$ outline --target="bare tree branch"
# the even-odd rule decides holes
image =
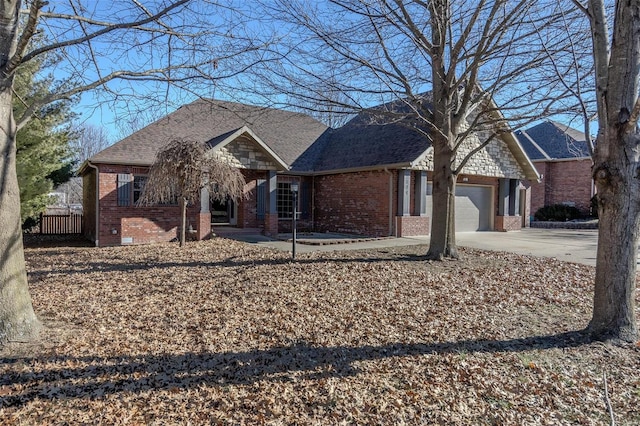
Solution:
[[[24,54],[31,41],[32,38],[36,31],[41,8],[47,3],[41,0],[34,0],[28,16],[28,18],[17,44],[16,50],[14,54],[8,62],[1,70],[4,75],[7,76],[11,75],[15,70],[24,60]]]
[[[331,0],[327,7],[312,8],[305,2],[278,0],[267,7],[280,22],[284,18],[292,31],[281,51],[276,50],[281,60],[280,68],[270,70],[260,82],[275,94],[287,93],[287,98],[315,104],[319,110],[328,110],[327,105],[336,105],[345,113],[366,113],[377,123],[391,122],[409,126],[429,139],[434,148],[434,194],[445,194],[435,206],[441,206],[447,212],[452,209],[451,197],[455,190],[455,179],[472,156],[482,150],[513,126],[519,126],[566,107],[569,89],[553,79],[537,35],[542,33],[551,40],[557,31],[555,26],[563,17],[554,13],[553,1],[531,2],[526,0],[485,2],[481,0],[472,3],[450,0],[375,0],[364,2],[356,0]],[[457,162],[458,151],[475,131],[490,135]],[[329,72],[345,76],[331,82],[331,86],[345,94],[337,102],[322,91]],[[441,221],[434,207],[434,223],[452,223],[451,217]],[[556,51],[564,47],[564,40],[556,39]],[[453,241],[453,228],[449,228],[446,237]],[[449,170],[442,176],[435,175],[438,170]]]
[[[80,37],[52,44],[35,49],[24,56],[21,62],[26,62],[41,54],[51,51],[74,45],[78,45],[117,30],[126,29],[138,29],[146,24],[157,20],[161,17],[166,15],[173,10],[187,3],[192,0],[179,0],[170,4],[166,7],[151,16],[140,20],[129,22],[114,24],[109,24],[103,28],[90,34]]]

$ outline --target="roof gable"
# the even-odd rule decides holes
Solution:
[[[256,170],[286,170],[290,167],[257,136],[248,127],[244,126],[236,131],[228,132],[209,142],[209,144],[217,157],[226,160],[231,164],[239,168],[246,168]]]
[[[428,135],[428,130],[422,121],[417,119],[413,110],[405,102],[395,101],[357,115],[341,128],[333,130],[314,145],[319,145],[311,167],[313,171],[320,172],[381,167],[401,167],[428,170],[433,170],[432,157],[432,142]],[[502,132],[479,152],[475,154],[463,169],[462,173],[501,177],[539,179],[538,173],[512,132]],[[485,132],[471,132],[461,147],[458,157],[458,164],[465,155],[491,136]],[[425,94],[418,108],[430,109],[429,94]]]
[[[172,113],[136,132],[90,158],[92,163],[105,163],[147,165],[152,164],[158,151],[171,140],[178,138],[191,139],[205,143],[218,143],[244,127],[250,130],[260,143],[273,152],[274,156],[286,164],[291,164],[328,129],[326,125],[304,114],[270,108],[266,108],[224,101],[201,99],[180,108]]]
[[[577,158],[584,158],[590,156],[589,149],[583,133],[577,130],[560,123],[552,121],[546,121],[523,131],[518,131],[517,134],[519,140],[525,150],[532,160],[568,159]]]

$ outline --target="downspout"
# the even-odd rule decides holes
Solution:
[[[96,188],[95,195],[96,193],[95,206],[95,243],[94,241],[96,247],[99,247],[99,217],[100,213],[99,208],[99,187],[100,189],[99,182],[99,171],[98,167],[94,165],[87,161],[87,166],[94,169],[96,173]]]
[[[393,172],[389,171],[387,167],[384,168],[385,173],[387,173],[389,177],[389,213],[388,211],[389,219],[389,236],[394,236],[393,217]]]

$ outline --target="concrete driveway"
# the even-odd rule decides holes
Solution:
[[[559,260],[580,263],[595,266],[597,249],[598,231],[594,230],[550,229],[541,229],[527,228],[520,231],[506,232],[488,232],[460,233],[456,235],[457,243],[460,246],[489,250],[510,252],[520,254],[554,258]]]
[[[596,259],[597,237],[597,230],[541,229],[528,228],[520,231],[506,232],[475,232],[457,233],[456,238],[458,246],[497,251],[503,251],[527,255],[552,258],[594,266]],[[339,244],[315,245],[297,244],[296,249],[298,253],[321,251],[371,249],[398,246],[429,244],[429,236],[424,237],[386,238],[368,241]],[[291,242],[275,240],[259,235],[243,235],[236,238],[243,241],[286,251],[291,251]]]

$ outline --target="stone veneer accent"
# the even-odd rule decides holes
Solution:
[[[237,138],[233,141],[215,152],[216,157],[231,164],[236,167],[240,168],[258,170],[277,170],[282,168],[278,165],[272,160],[270,155],[263,151],[258,147],[257,143],[248,137],[243,135]]]
[[[518,179],[525,179],[524,172],[514,157],[506,143],[501,138],[496,138],[472,157],[463,168],[461,174],[474,175],[479,175],[503,178]],[[459,148],[456,165],[460,164],[461,160],[474,148],[480,143],[480,139],[477,134],[471,134]],[[425,157],[417,166],[416,169],[433,171],[433,148],[429,148]],[[488,134],[481,134],[482,141],[488,138]]]

